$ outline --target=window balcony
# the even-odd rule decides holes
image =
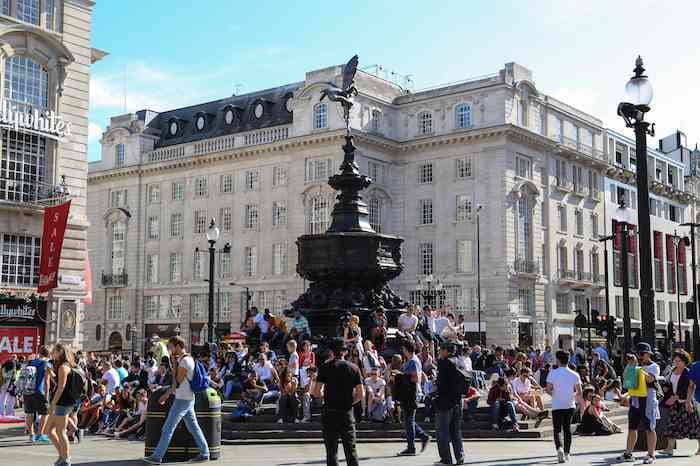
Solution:
[[[0,176],[0,207],[13,208],[27,208],[40,210],[47,206],[55,205],[63,202],[66,198],[67,191],[63,185],[55,185],[14,177]]]
[[[589,286],[593,284],[593,275],[589,272],[584,272],[579,270],[575,270],[559,269],[557,278],[560,284],[565,285],[585,286]]]
[[[602,274],[595,272],[591,274],[592,280],[593,285],[596,287],[601,288],[605,286],[605,276]]]
[[[572,183],[569,179],[561,177],[556,177],[555,182],[555,188],[561,191],[568,192],[572,191]]]
[[[120,288],[128,286],[128,275],[124,270],[120,273],[108,273],[102,272],[102,286],[109,288]]]
[[[540,274],[541,267],[539,261],[528,259],[516,258],[513,265],[514,272],[517,274],[526,275],[536,275]]]

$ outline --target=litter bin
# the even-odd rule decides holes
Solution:
[[[215,460],[221,456],[221,415],[222,401],[214,389],[210,388],[203,392],[195,393],[195,409],[197,420],[209,447],[210,459]],[[150,456],[154,452],[160,438],[161,432],[172,403],[173,397],[164,405],[160,405],[158,400],[170,387],[163,387],[153,393],[149,398],[146,419],[145,455]],[[163,463],[176,462],[184,462],[197,456],[199,451],[184,422],[181,421],[175,431],[169,446],[163,458]]]

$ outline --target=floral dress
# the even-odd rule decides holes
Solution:
[[[667,407],[669,408],[668,420],[666,428],[665,437],[673,439],[700,439],[700,416],[696,408],[690,413],[687,411],[684,399],[687,397],[688,371],[687,368],[680,374],[673,373],[669,378],[671,383],[672,394],[677,395],[680,400]]]

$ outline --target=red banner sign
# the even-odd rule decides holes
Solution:
[[[19,356],[24,355],[37,354],[40,343],[40,327],[0,327],[0,364],[11,357],[14,353]]]
[[[43,234],[41,244],[41,256],[39,274],[39,280],[38,293],[45,292],[57,287],[58,277],[58,272],[62,246],[63,242],[70,208],[71,200],[61,205],[46,208],[44,212],[44,223]]]

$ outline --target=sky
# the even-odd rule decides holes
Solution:
[[[400,75],[412,75],[415,90],[497,72],[512,60],[531,69],[537,89],[602,119],[605,125],[632,135],[616,114],[617,103],[624,99],[624,85],[632,74],[636,55],[641,54],[655,93],[648,119],[655,122],[659,138],[681,128],[691,145],[700,140],[700,36],[700,2],[688,0],[661,1],[635,0],[570,0],[414,1],[353,0],[348,2],[263,0],[256,2],[225,0],[97,0],[93,15],[93,46],[110,54],[93,66],[90,93],[89,160],[100,159],[99,138],[113,116],[146,108],[163,111],[303,80],[307,71],[343,63],[355,53],[359,54],[361,68],[377,64]]]

